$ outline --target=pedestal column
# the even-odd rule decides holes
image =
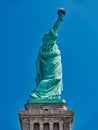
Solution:
[[[59,124],[59,130],[63,130],[63,122],[60,121]]]
[[[43,122],[39,122],[40,124],[40,130],[43,130]]]
[[[50,130],[53,130],[53,122],[49,122],[50,128]]]
[[[34,124],[32,120],[30,120],[30,130],[33,130],[34,126]]]

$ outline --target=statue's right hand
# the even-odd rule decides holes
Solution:
[[[60,21],[63,21],[64,17],[63,13],[62,15],[61,13],[58,18]]]

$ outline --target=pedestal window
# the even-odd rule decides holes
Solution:
[[[44,130],[50,130],[49,125],[49,123],[44,123]]]
[[[34,130],[40,130],[39,125],[39,123],[34,123]]]
[[[53,126],[53,130],[59,130],[59,123],[54,123]]]

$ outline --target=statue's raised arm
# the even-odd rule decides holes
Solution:
[[[64,8],[59,8],[58,11],[58,18],[56,22],[53,27],[53,28],[55,35],[58,31],[60,24],[61,21],[62,23],[65,13],[65,12]]]
[[[63,8],[59,8],[57,14],[58,12],[58,17],[54,25],[49,31],[49,32],[44,35],[43,40],[43,48],[46,48],[46,45],[47,47],[50,43],[52,45],[56,43],[56,39],[58,35],[58,32],[60,24],[63,20],[65,14],[65,10]]]
[[[48,33],[44,35],[43,40],[42,46],[40,48],[36,62],[36,87],[32,92],[30,95],[31,98],[36,99],[60,99],[61,93],[63,87],[62,78],[62,69],[61,58],[61,54],[56,43],[56,41],[58,30],[61,21],[62,23],[65,12],[63,8],[60,8],[58,11],[58,18],[52,29],[50,29]]]

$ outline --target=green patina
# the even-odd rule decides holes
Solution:
[[[62,71],[61,56],[60,51],[57,46],[56,41],[58,35],[58,31],[60,24],[63,20],[63,18],[65,14],[65,12],[63,8],[60,8],[58,11],[58,16],[57,20],[52,29],[50,29],[48,33],[44,35],[43,40],[42,46],[40,48],[36,62],[36,87],[29,95],[32,99],[28,101],[31,102],[62,102],[61,96],[62,88],[63,90],[62,75]],[[51,99],[53,100],[50,100]]]

